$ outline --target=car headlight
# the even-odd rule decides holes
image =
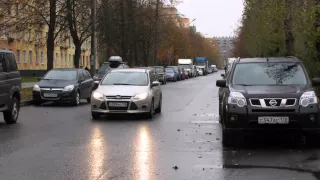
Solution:
[[[299,101],[299,105],[304,106],[302,107],[307,107],[309,105],[313,104],[317,104],[318,102],[318,100],[315,92],[313,91],[306,91],[308,92],[304,92],[301,97]]]
[[[72,91],[74,89],[74,85],[69,85],[64,87],[64,91]]]
[[[134,95],[134,99],[139,100],[146,99],[148,96],[148,92],[144,92],[146,93],[141,93],[136,95],[135,97]]]
[[[40,88],[38,84],[35,84],[33,87],[33,91],[40,91]]]
[[[239,106],[240,107],[245,107],[243,106],[247,105],[246,99],[245,98],[242,93],[238,92],[231,92],[228,98],[228,104],[235,104]]]
[[[95,92],[92,93],[92,96],[94,99],[103,100],[103,94],[95,91]]]

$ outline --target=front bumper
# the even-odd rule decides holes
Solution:
[[[151,102],[152,101],[148,98],[141,100],[135,100],[131,97],[132,98],[122,99],[110,99],[104,98],[104,100],[99,100],[92,97],[91,100],[91,111],[96,113],[107,114],[137,114],[146,113],[150,112]],[[109,102],[114,102],[127,103],[127,107],[111,107],[109,106]]]
[[[225,130],[251,131],[259,131],[268,130],[274,131],[291,130],[314,131],[320,131],[319,106],[320,105],[310,105],[306,108],[298,106],[272,109],[260,108],[250,106],[240,107],[233,105],[227,105],[226,107],[225,120],[224,124],[225,126]],[[258,124],[258,118],[263,116],[274,117],[289,117],[289,124]]]
[[[74,90],[69,92],[63,91],[46,91],[40,90],[42,91],[33,91],[33,101],[40,102],[71,102],[75,97],[75,95]],[[52,93],[57,94],[57,97],[45,97],[44,94],[46,93]]]
[[[175,80],[175,76],[166,76],[166,80],[171,81]]]

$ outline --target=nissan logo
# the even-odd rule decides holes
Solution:
[[[115,97],[117,98],[115,99],[121,99],[121,96],[119,95]]]
[[[276,106],[277,105],[277,101],[273,99],[269,101],[270,106]]]

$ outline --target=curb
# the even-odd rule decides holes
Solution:
[[[20,104],[21,107],[28,106],[32,105],[33,103],[33,101],[31,100],[27,100],[29,101],[22,101]]]

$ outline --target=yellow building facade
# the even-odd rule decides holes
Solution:
[[[19,70],[47,70],[47,50],[46,46],[47,32],[48,28],[43,26],[42,30],[27,29],[20,32],[11,32],[6,29],[2,29],[0,35],[0,49],[9,50],[13,51],[15,55],[18,64]],[[57,37],[55,41],[54,60],[54,68],[70,68],[74,67],[74,57],[75,47],[70,36],[66,33],[60,33]],[[81,50],[80,67],[86,67],[90,68],[90,40],[88,40],[83,43]]]

